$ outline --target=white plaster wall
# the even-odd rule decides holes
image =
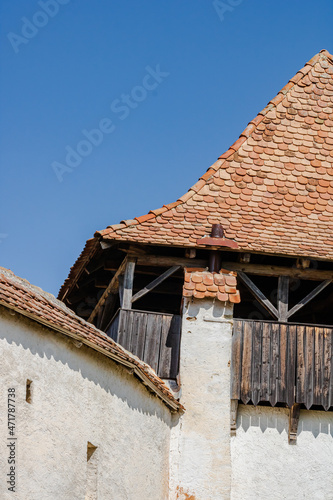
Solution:
[[[86,492],[87,470],[87,441],[97,447],[97,496],[91,496],[100,500],[164,500],[168,498],[169,445],[171,422],[171,414],[162,402],[148,392],[138,380],[112,361],[84,346],[79,349],[72,342],[61,335],[17,315],[13,316],[1,307],[0,314],[0,347],[1,363],[0,367],[1,407],[0,434],[0,498],[26,500],[84,500]],[[17,445],[17,468],[18,474],[16,495],[7,491],[6,476],[8,470],[6,445],[8,436],[6,415],[8,387],[16,387]],[[33,381],[32,405],[25,401],[26,378]]]
[[[180,372],[182,391],[181,402],[186,406],[186,413],[181,417],[179,426],[175,427],[172,434],[171,449],[171,499],[206,500],[230,499],[231,468],[230,457],[230,372],[232,321],[232,305],[224,305],[217,301],[205,299],[185,302],[182,329]]]
[[[278,500],[294,498],[292,500],[333,500],[333,412],[301,411],[298,429],[297,445],[288,445],[288,409],[239,405],[236,437],[231,437],[232,479],[232,500],[262,500],[267,499]]]

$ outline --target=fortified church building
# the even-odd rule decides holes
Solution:
[[[58,300],[4,270],[0,271],[1,344],[7,360],[1,372],[3,387],[17,387],[18,431],[20,450],[17,498],[63,499],[242,500],[289,498],[291,488],[295,499],[333,498],[333,315],[333,58],[325,49],[311,59],[249,124],[234,144],[206,172],[188,192],[173,203],[95,233],[72,268],[59,293]],[[6,429],[1,427],[2,443],[6,440]]]

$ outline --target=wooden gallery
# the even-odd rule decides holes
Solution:
[[[56,299],[3,269],[1,276],[2,344],[8,353],[2,371],[3,385],[18,387],[18,414],[27,429],[21,443],[21,487],[32,494],[16,498],[196,500],[286,499],[291,495],[297,499],[333,499],[333,141],[333,58],[325,49],[310,60],[248,125],[234,144],[225,152],[179,200],[149,213],[96,232],[74,264]],[[37,444],[43,450],[48,476],[42,481],[28,461],[38,461]],[[27,401],[27,380],[33,391]],[[51,496],[61,489],[61,497]]]

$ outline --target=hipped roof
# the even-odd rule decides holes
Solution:
[[[95,233],[95,238],[111,241],[123,241],[166,246],[189,247],[202,247],[197,239],[210,234],[212,223],[221,223],[224,227],[227,238],[235,240],[242,251],[294,256],[304,256],[326,260],[333,258],[333,58],[325,49],[308,62],[249,124],[234,144],[215,162],[189,191],[175,202],[131,220],[126,220]],[[69,278],[65,283],[65,289],[81,266],[88,258],[95,240],[90,240],[71,272]]]

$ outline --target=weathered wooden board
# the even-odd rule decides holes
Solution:
[[[270,322],[242,320],[235,320],[233,333],[232,350],[231,399],[239,399],[245,404],[252,403],[256,405],[260,402],[269,402],[273,407],[278,403],[285,403],[291,408],[295,403],[304,404],[306,408],[321,406],[327,411],[333,404],[333,364],[332,357],[333,329],[316,326]]]
[[[115,316],[114,316],[112,321],[106,332],[107,335],[115,341],[118,342],[118,338],[119,322],[119,310]]]
[[[163,315],[163,319],[161,333],[161,338],[158,373],[161,378],[169,378],[176,379],[179,369],[179,361],[181,320],[180,316],[174,315],[175,316]]]
[[[243,322],[240,320],[235,320],[234,322],[232,342],[231,372],[231,400],[241,400],[241,377],[242,355],[242,345],[243,337],[242,332]]]
[[[332,351],[333,329],[316,326],[306,327],[301,327],[297,326],[297,341],[298,359],[296,389],[296,402],[304,404],[308,410],[312,405],[321,406],[327,411],[333,404],[333,368]]]
[[[159,351],[161,337],[162,315],[154,315],[152,314],[148,316],[145,344],[143,360],[153,368],[157,373],[158,369]]]
[[[178,374],[179,364],[181,320],[180,316],[176,315],[158,313],[146,311],[119,309],[106,333],[125,348],[152,367],[161,378],[176,379]]]
[[[251,389],[252,353],[252,324],[247,322],[243,324],[243,351],[242,355],[241,376],[241,397],[242,401],[246,404],[251,400]]]
[[[284,325],[286,330],[287,340],[287,346],[286,369],[286,399],[285,401],[290,409],[295,401],[295,386],[296,382],[297,350],[297,325]]]
[[[181,316],[177,315],[173,315],[171,321],[170,328],[166,343],[162,344],[161,352],[169,352],[170,366],[169,370],[163,371],[163,365],[159,366],[159,371],[161,378],[170,378],[176,380],[179,373],[180,348],[181,336]],[[164,373],[166,376],[169,372],[169,377],[165,376],[164,377]]]

